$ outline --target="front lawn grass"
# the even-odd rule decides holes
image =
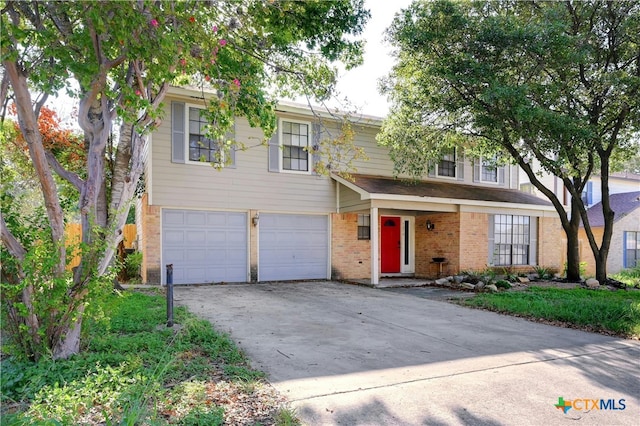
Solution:
[[[627,338],[640,338],[640,291],[632,291],[589,290],[580,288],[566,289],[531,287],[524,291],[512,291],[496,293],[485,293],[479,294],[472,298],[460,302],[466,306],[476,307],[523,317],[601,333],[615,335]]]
[[[163,296],[129,292],[111,295],[104,303],[103,311],[109,314],[109,319],[100,321],[87,320],[83,327],[84,347],[81,353],[67,360],[42,359],[36,364],[6,355],[7,346],[3,348],[0,425],[130,424],[159,425],[171,424],[196,425],[245,424],[249,425],[278,424],[278,417],[292,411],[283,405],[283,399],[265,382],[263,373],[250,368],[244,355],[227,335],[216,332],[209,323],[180,308],[175,311],[176,327],[166,328],[166,302]]]

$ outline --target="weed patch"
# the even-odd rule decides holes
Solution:
[[[175,309],[175,320],[180,326],[173,329],[162,327],[166,320],[165,301],[164,297],[131,292],[126,292],[107,297],[102,309],[110,314],[110,319],[87,320],[83,328],[84,346],[81,353],[67,360],[42,359],[35,364],[9,356],[1,361],[2,410],[0,424],[182,424],[186,425],[255,424],[273,424],[283,405],[283,399],[270,387],[265,385],[264,373],[251,369],[245,356],[227,335],[216,332],[209,323],[192,315],[183,308]]]

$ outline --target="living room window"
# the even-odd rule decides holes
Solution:
[[[494,222],[493,226],[494,238],[494,246],[493,257],[494,265],[498,266],[519,265],[526,265],[530,263],[531,219],[529,216],[508,215],[494,215]]]
[[[456,178],[456,160],[457,162],[456,153],[456,149],[452,147],[452,149],[445,151],[441,159],[436,167],[436,175],[442,177],[447,177]]]
[[[310,154],[309,149],[311,136],[310,127],[310,123],[306,122],[291,121],[282,119],[280,129],[280,138],[282,146],[282,171],[306,172],[310,172]]]
[[[358,240],[370,240],[370,215],[366,214],[358,214]]]
[[[624,268],[633,268],[640,265],[640,232],[625,231],[624,236]]]

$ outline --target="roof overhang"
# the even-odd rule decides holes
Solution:
[[[369,177],[359,176],[354,182],[332,173],[332,179],[360,195],[360,199],[364,201],[370,201],[372,207],[387,207],[392,205],[399,209],[432,211],[435,206],[458,206],[456,211],[490,211],[498,209],[510,209],[525,210],[531,212],[539,212],[538,215],[547,216],[557,215],[555,208],[549,203],[541,202],[531,203],[479,200],[441,196],[432,196],[405,194],[399,194],[388,192],[372,192],[357,184],[358,179],[365,179]],[[449,183],[451,190],[455,190],[456,183]],[[391,180],[392,178],[376,177],[374,178]],[[491,191],[501,191],[492,187]],[[450,210],[437,208],[437,210]]]

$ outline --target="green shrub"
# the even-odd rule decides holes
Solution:
[[[508,289],[509,289],[513,286],[507,281],[502,279],[497,281],[496,280],[495,284],[497,288]]]
[[[141,251],[137,251],[127,255],[124,260],[124,266],[128,280],[139,280],[140,276],[140,268],[142,264],[143,259],[143,255]]]

